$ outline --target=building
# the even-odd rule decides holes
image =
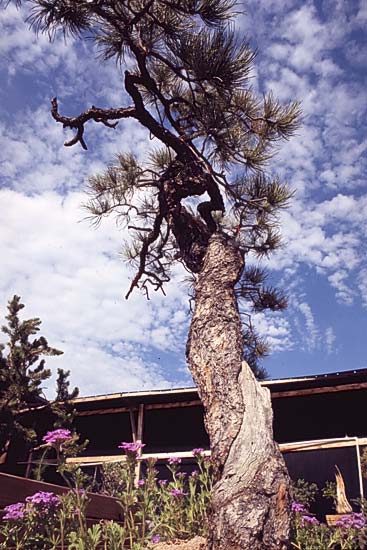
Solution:
[[[366,490],[362,477],[360,459],[363,446],[367,446],[367,427],[365,419],[365,409],[367,401],[367,368],[345,372],[261,382],[271,393],[274,415],[274,437],[279,444],[293,480],[300,478],[317,483],[321,487],[328,481],[334,481],[335,464],[339,466],[345,481],[349,499],[361,497]],[[90,442],[82,456],[72,460],[87,468],[96,472],[101,464],[121,459],[120,441],[140,440],[145,444],[142,457],[155,456],[158,460],[158,465],[163,471],[165,462],[172,454],[181,457],[185,468],[192,469],[194,464],[191,449],[199,447],[209,450],[209,443],[204,424],[204,411],[195,387],[176,389],[118,393],[76,398],[74,404],[77,412],[75,430]],[[11,453],[3,471],[24,475],[29,457],[19,455],[19,449]],[[39,432],[44,433],[51,427],[49,414],[41,407],[29,413],[27,423],[36,425]],[[325,501],[316,503],[320,511],[325,511]]]

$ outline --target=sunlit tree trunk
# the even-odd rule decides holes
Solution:
[[[271,399],[269,390],[260,386],[246,363],[242,361],[242,339],[241,322],[234,287],[243,269],[244,260],[234,241],[220,233],[215,233],[211,238],[202,268],[195,289],[195,307],[187,347],[188,362],[205,409],[205,422],[211,445],[215,481],[210,518],[209,550],[252,550],[283,549],[287,547],[289,532],[289,477],[281,454],[273,439]]]

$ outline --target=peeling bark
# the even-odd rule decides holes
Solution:
[[[209,550],[281,550],[286,548],[289,535],[289,477],[281,454],[273,439],[271,399],[269,390],[260,386],[247,364],[242,361],[242,329],[234,287],[244,267],[244,258],[232,239],[221,233],[215,233],[211,238],[195,290],[195,310],[193,315],[187,347],[188,362],[205,410],[205,425],[210,438],[215,479],[210,520]]]

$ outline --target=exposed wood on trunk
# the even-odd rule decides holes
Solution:
[[[216,482],[214,486],[211,515],[212,530],[209,543],[209,550],[279,550],[286,548],[289,535],[289,478],[284,462],[278,447],[273,440],[271,403],[269,390],[260,386],[246,363],[242,363],[242,338],[241,323],[234,288],[244,266],[243,258],[235,243],[223,234],[216,233],[211,238],[195,290],[195,309],[192,320],[187,349],[188,361],[205,410],[205,423],[210,438]]]

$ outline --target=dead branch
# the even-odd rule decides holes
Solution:
[[[51,100],[51,112],[52,116],[57,122],[62,123],[64,128],[76,129],[76,135],[71,139],[63,144],[68,147],[80,142],[83,149],[87,150],[87,147],[83,137],[84,131],[84,124],[90,120],[101,123],[110,128],[116,128],[118,122],[112,123],[111,120],[114,120],[136,116],[136,112],[134,107],[104,109],[93,106],[86,111],[75,117],[67,117],[59,114],[57,98],[56,97]]]

